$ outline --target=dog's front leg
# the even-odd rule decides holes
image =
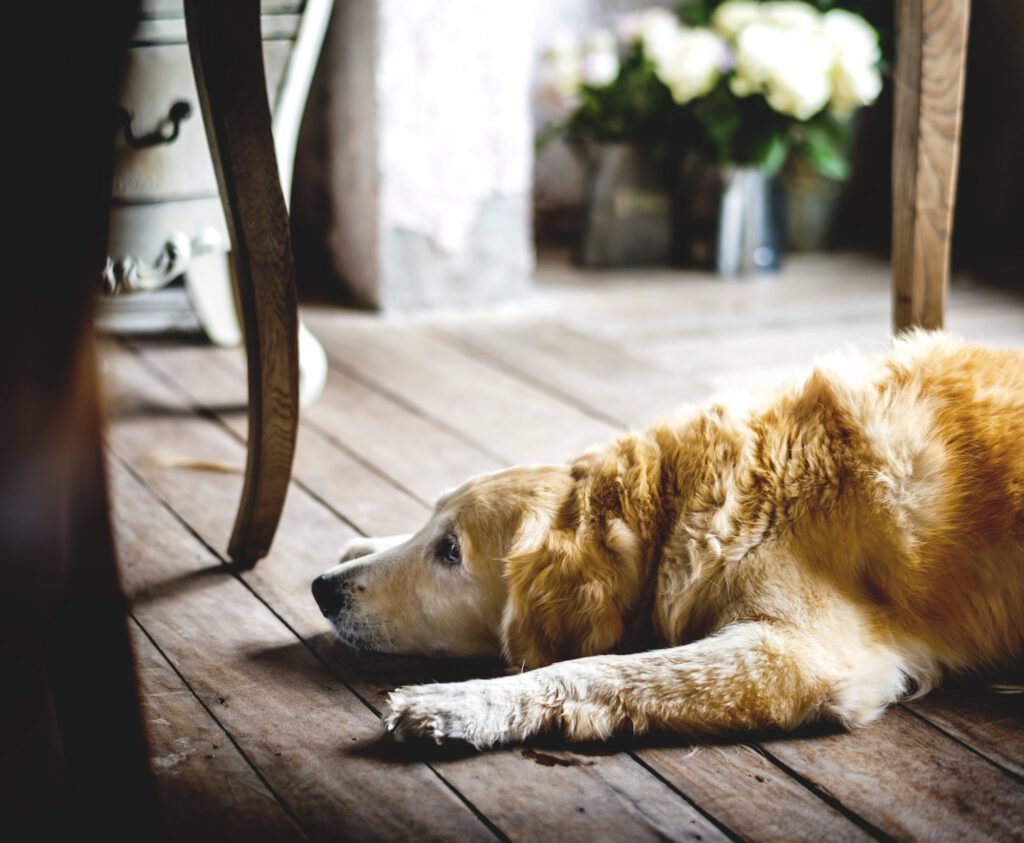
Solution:
[[[807,639],[807,632],[769,623],[735,623],[713,636],[685,646],[636,654],[583,658],[508,677],[401,688],[390,695],[391,712],[384,725],[400,739],[410,736],[463,739],[479,747],[519,741],[540,733],[555,732],[578,741],[606,739],[616,732],[643,733],[656,728],[691,735],[710,734],[739,729],[791,728],[826,714],[844,719],[840,698],[851,677],[844,653],[835,658],[830,655],[842,642],[822,647]],[[872,718],[902,691],[902,674],[891,669],[876,685],[880,690],[879,698],[868,701]]]

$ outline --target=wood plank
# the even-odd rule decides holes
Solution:
[[[916,325],[935,329],[943,325],[948,284],[951,235],[960,140],[970,0],[904,0],[896,6],[896,55],[894,73],[893,188],[893,242],[892,246],[893,324],[897,330]]]
[[[301,477],[302,486],[362,532],[384,535],[406,532],[424,519],[431,509],[426,503],[407,494],[386,475],[355,452],[337,447],[333,437],[328,437],[304,414],[301,419],[295,459],[295,475]],[[212,410],[226,427],[244,443],[247,433],[247,420],[244,402],[245,388],[245,357],[236,349],[209,348],[160,342],[131,344],[144,361],[163,377],[185,384],[192,405]],[[378,416],[366,418],[368,438],[381,421]],[[134,391],[129,382],[122,381],[121,390]],[[197,456],[195,449],[189,448],[181,456]],[[203,378],[194,378],[196,371],[203,371]],[[115,404],[121,399],[112,395],[111,399]]]
[[[875,313],[884,320],[888,311],[890,285],[887,265],[875,259],[857,255],[821,256],[798,255],[787,261],[787,267],[777,276],[751,280],[728,280],[702,273],[616,273],[607,277],[579,271],[579,281],[569,284],[554,282],[551,275],[563,271],[560,267],[541,267],[538,272],[539,307],[580,331],[629,346],[628,339],[654,336],[669,337],[704,331],[710,336],[758,325],[801,325],[830,313]]]
[[[307,420],[335,443],[344,443],[418,499],[431,505],[444,492],[460,484],[472,475],[505,467],[509,463],[469,443],[446,426],[437,424],[404,402],[397,402],[343,372],[332,369],[327,389],[321,399],[305,411]]]
[[[307,840],[306,836],[232,742],[230,737],[197,699],[134,620],[129,630],[137,665],[141,704],[152,768],[164,817],[171,839],[195,841],[253,838],[270,841]]]
[[[115,506],[119,513],[117,537],[122,559],[122,580],[136,618],[227,731],[311,837],[369,840],[428,839],[492,840],[494,836],[449,788],[421,763],[398,759],[384,767],[358,750],[378,734],[378,719],[356,695],[339,683],[281,621],[211,554],[119,461],[111,469]]]
[[[502,442],[502,458],[519,463],[560,462],[615,433],[616,427],[599,421],[427,335],[412,324],[396,320],[384,322],[363,317],[328,318],[322,310],[305,311],[310,328],[322,339],[333,365],[372,381],[380,390],[397,397],[484,450],[493,442]]]
[[[581,841],[609,834],[622,839],[656,840],[692,829],[704,839],[722,839],[721,832],[689,803],[626,756],[608,756],[599,762],[580,764],[573,753],[553,751],[551,765],[539,764],[515,750],[462,757],[439,756],[430,766],[462,794],[470,794],[475,807],[497,822],[502,833],[519,840],[543,828],[549,836],[571,827]],[[325,518],[337,520],[299,489],[293,489],[274,549],[257,569],[244,573],[244,579],[290,627],[303,637],[338,677],[374,708],[380,706],[383,695],[397,684],[465,674],[466,666],[458,663],[372,658],[369,682],[360,670],[360,658],[324,632],[325,623],[309,593],[310,580],[331,563],[322,558],[324,544],[316,539]],[[108,371],[138,395],[144,407],[164,407],[164,417],[151,418],[127,407],[112,421],[110,437],[113,450],[139,472],[206,542],[214,542],[228,527],[231,509],[222,505],[239,477],[220,474],[205,476],[202,483],[147,461],[145,449],[155,436],[167,447],[180,450],[192,443],[199,453],[219,452],[220,458],[236,459],[244,447],[217,425],[199,417],[182,416],[188,405],[161,384],[147,381],[148,372],[125,352],[108,354]],[[375,733],[358,732],[367,763],[375,763],[388,774],[387,765],[380,764],[380,748],[373,748]],[[277,647],[282,656],[268,658],[278,670],[287,667],[280,662],[295,655],[295,645]],[[123,519],[134,524],[146,524],[147,515],[127,512]],[[558,794],[539,806],[531,795],[535,793]],[[283,730],[290,735],[295,725],[284,721]],[[163,633],[153,633],[163,645]],[[287,792],[276,788],[287,801]]]
[[[973,752],[956,743],[920,719],[896,707],[866,729],[811,738],[777,740],[763,745],[767,752],[814,783],[876,827],[896,839],[1018,840],[1024,827],[1024,787],[1009,774]]]
[[[974,682],[957,687],[943,688],[921,699],[906,703],[907,707],[961,740],[989,759],[1019,776],[1024,778],[1024,694],[1001,694],[988,687],[980,687]]]
[[[486,318],[476,315],[456,320],[446,320],[430,331],[431,335],[486,360],[526,382],[537,385],[597,418],[616,426],[642,427],[685,401],[703,398],[709,391],[708,385],[693,368],[683,373],[667,371],[629,355],[622,348],[578,332],[553,320],[496,317]]]
[[[836,841],[868,840],[872,837],[798,781],[748,745],[724,744],[689,748],[669,747],[640,748],[635,753],[638,759],[742,837],[749,840],[807,841],[813,843],[823,840]]]
[[[948,315],[947,324],[950,331],[969,339],[992,345],[1014,348],[1024,348],[1024,308],[1021,301],[1012,301],[1001,304],[994,303],[986,308],[960,308],[954,303]]]
[[[312,406],[302,409],[300,451],[303,439],[325,439],[380,473],[392,484],[408,493],[423,505],[431,506],[439,495],[474,474],[494,470],[507,464],[466,443],[461,437],[402,403],[378,392],[345,373],[331,369],[323,395]],[[187,391],[194,401],[222,411],[240,402],[239,372],[244,374],[244,360],[237,350],[185,346],[154,342],[134,345],[144,358]],[[245,423],[238,412],[218,412],[233,431],[245,437]],[[310,445],[308,449],[328,459],[329,450]],[[368,529],[369,533],[387,534],[377,525]],[[192,375],[201,369],[205,375],[200,379]],[[308,480],[308,474],[296,468],[296,472]],[[349,494],[359,486],[351,483]],[[348,476],[341,472],[338,477],[343,481]],[[382,435],[385,421],[388,436]],[[381,499],[389,498],[382,490]]]
[[[791,255],[780,275],[751,281],[732,281],[698,273],[624,271],[605,275],[559,265],[542,264],[538,267],[536,296],[516,313],[556,319],[577,331],[621,346],[627,353],[636,354],[635,344],[702,336],[709,347],[727,335],[774,328],[778,334],[818,324],[842,324],[849,319],[872,323],[871,332],[891,330],[891,278],[889,264],[871,256],[847,254]],[[969,310],[996,311],[1001,307],[1019,318],[1024,304],[1020,292],[975,286],[969,276],[957,276],[950,290],[951,313],[955,316]]]
[[[808,370],[816,358],[848,345],[865,350],[880,350],[889,346],[891,339],[888,327],[879,314],[862,317],[853,312],[830,319],[823,316],[800,324],[751,325],[725,334],[694,332],[666,338],[646,338],[628,343],[628,351],[638,359],[684,375],[695,372],[707,380],[718,381],[732,373],[743,374],[770,367],[795,366]],[[1024,347],[1024,310],[1008,309],[1004,306],[974,307],[956,311],[951,318],[951,330],[968,340],[1010,347]]]
[[[731,838],[625,753],[582,753],[544,746],[523,748],[515,747],[437,763],[438,770],[451,779],[458,773],[460,790],[477,806],[486,805],[487,816],[513,840],[556,840],[568,843],[590,843],[595,840],[727,840]],[[501,768],[515,773],[514,777],[501,777],[494,768],[494,761],[501,758]]]
[[[761,369],[788,367],[808,372],[816,358],[849,344],[858,348],[879,350],[888,346],[891,340],[887,326],[880,319],[861,322],[851,318],[841,323],[814,323],[799,327],[758,329],[753,328],[720,337],[692,336],[647,343],[635,352],[637,356],[658,365],[685,373],[696,371],[707,380],[720,384],[732,375],[756,374]]]

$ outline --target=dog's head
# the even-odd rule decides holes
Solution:
[[[503,655],[513,665],[535,667],[557,660],[604,652],[614,647],[623,635],[624,616],[638,600],[645,576],[642,543],[632,528],[628,502],[624,502],[621,464],[605,472],[602,457],[594,453],[570,465],[518,467],[476,477],[440,499],[426,525],[401,545],[336,566],[317,579],[313,593],[341,639],[355,648],[384,652],[462,657]]]

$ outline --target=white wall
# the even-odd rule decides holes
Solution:
[[[359,301],[390,311],[476,303],[520,295],[529,285],[533,264],[530,212],[533,151],[531,106],[535,0],[347,0],[338,4],[330,38],[331,61],[327,71],[325,145],[330,192],[329,248],[332,263]]]

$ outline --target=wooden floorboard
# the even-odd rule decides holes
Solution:
[[[938,840],[994,840],[1015,839],[1024,827],[1024,789],[1013,776],[904,711],[896,707],[866,729],[840,733],[811,740],[789,739],[770,742],[765,748],[769,753],[877,828],[895,839]]]
[[[418,527],[439,494],[472,474],[515,462],[560,461],[628,425],[639,426],[675,405],[731,383],[753,389],[807,366],[810,357],[842,340],[883,345],[888,335],[888,285],[879,265],[859,259],[806,260],[776,282],[723,282],[706,276],[663,273],[583,275],[561,264],[542,267],[542,286],[530,305],[471,315],[388,320],[317,308],[306,319],[328,349],[333,368],[323,397],[303,414],[294,480],[272,554],[249,573],[229,574],[221,566],[240,487],[246,434],[244,360],[238,352],[163,341],[107,348],[105,364],[111,399],[110,445],[121,558],[135,618],[154,760],[162,795],[182,840],[203,834],[231,840],[265,824],[268,838],[594,840],[698,839],[1017,839],[1024,824],[1022,695],[998,695],[983,687],[943,691],[895,710],[867,730],[691,748],[667,738],[609,747],[570,747],[554,742],[481,754],[455,746],[399,748],[379,739],[379,715],[386,692],[399,683],[495,674],[494,662],[444,662],[357,655],[331,639],[308,587],[352,535],[407,532]],[[952,325],[968,335],[1024,347],[1024,301],[1014,294],[954,287]],[[210,803],[235,806],[219,820]]]
[[[549,393],[530,386],[468,353],[440,342],[412,325],[384,331],[376,320],[352,319],[342,324],[316,313],[307,317],[328,352],[332,365],[356,370],[380,388],[492,454],[495,443],[502,445],[501,459],[518,463],[561,461],[569,454],[608,438],[616,428],[552,397]]]
[[[1009,693],[1001,692],[993,688],[991,682],[975,682],[944,689],[903,705],[923,717],[994,763],[1011,772],[1024,782],[1024,695],[1019,690]]]
[[[346,687],[338,682],[267,606],[262,603],[119,461],[111,470],[115,506],[120,515],[116,536],[123,561],[123,579],[137,621],[230,735],[308,835],[314,839],[407,840],[493,839],[492,833],[462,801],[421,762],[398,759],[385,766],[359,750],[376,739],[378,717]]]
[[[131,639],[137,662],[142,709],[150,750],[150,757],[172,838],[178,840],[257,839],[271,841],[308,840],[300,828],[235,745],[232,738],[205,708],[137,623],[130,624]]]
[[[579,408],[589,415],[618,427],[644,427],[657,417],[681,403],[707,397],[710,383],[696,371],[671,371],[632,356],[620,347],[574,330],[558,320],[496,319],[463,318],[456,321],[450,320],[432,330],[433,335]]]

